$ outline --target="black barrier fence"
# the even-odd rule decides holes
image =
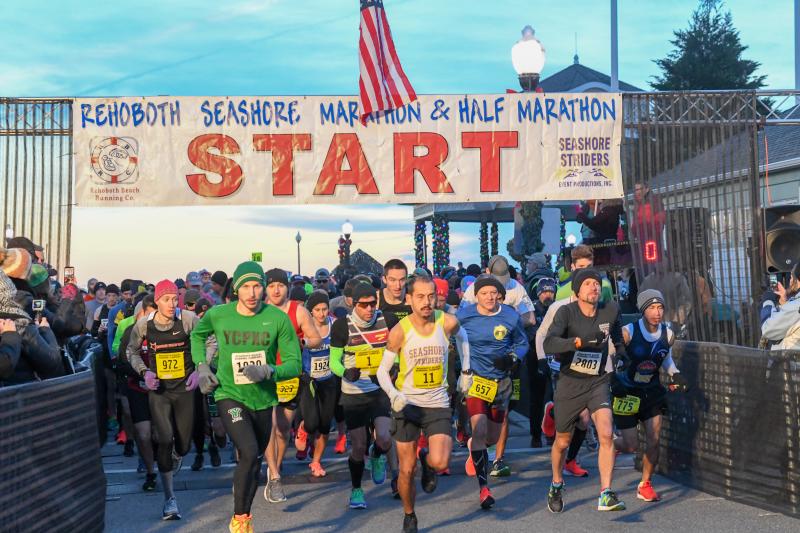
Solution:
[[[671,393],[667,395],[669,406],[662,425],[660,459],[657,472],[680,483],[711,494],[765,509],[800,517],[800,352],[777,352],[723,344],[677,341],[672,353],[677,365],[690,382],[690,390],[686,393]],[[524,369],[521,381],[521,400],[515,409],[528,417],[528,384]],[[640,428],[640,451],[644,449],[644,432]]]
[[[800,516],[800,363],[800,352],[772,352],[736,346],[712,343],[677,342],[673,352],[676,364],[690,381],[691,390],[684,394],[669,394],[669,411],[663,423],[659,472],[676,481],[714,495],[793,516]]]
[[[0,388],[0,532],[29,531],[79,531],[83,532],[102,531],[104,526],[106,486],[98,444],[94,377],[92,372],[86,371],[74,375],[12,387]]]

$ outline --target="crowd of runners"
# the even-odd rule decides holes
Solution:
[[[488,510],[495,504],[490,478],[513,473],[504,460],[510,410],[520,397],[520,378],[528,383],[531,448],[551,447],[552,483],[541,499],[553,513],[563,512],[568,500],[563,476],[589,476],[577,457],[585,441],[598,451],[598,511],[619,511],[626,506],[611,486],[615,456],[637,450],[639,423],[644,427],[647,441],[637,498],[650,502],[660,500],[650,481],[658,459],[660,427],[668,390],[686,390],[686,382],[671,358],[672,332],[664,322],[664,298],[658,290],[641,290],[637,301],[641,318],[623,326],[618,306],[607,292],[603,274],[593,269],[592,249],[581,244],[572,249],[571,271],[558,277],[538,253],[527,278],[519,277],[503,256],[492,257],[485,269],[472,265],[434,273],[418,268],[410,273],[402,260],[393,259],[384,264],[382,276],[360,274],[338,281],[323,267],[311,278],[245,261],[231,274],[203,270],[153,284],[127,279],[118,286],[90,280],[86,301],[86,329],[101,343],[114,384],[109,391],[110,412],[118,421],[117,439],[129,457],[138,453],[144,491],[164,490],[161,519],[181,519],[173,483],[185,456],[196,451],[191,470],[203,469],[205,449],[214,468],[221,464],[221,451],[230,440],[236,465],[233,476],[231,532],[253,532],[251,511],[261,482],[265,501],[275,505],[290,498],[281,480],[283,458],[292,444],[297,458],[308,462],[310,476],[326,477],[323,453],[331,443],[336,454],[346,454],[351,486],[346,503],[353,510],[369,506],[362,479],[367,469],[374,485],[388,482],[403,508],[403,532],[417,531],[416,472],[423,492],[435,492],[439,476],[450,474],[453,448],[467,447],[466,474],[476,478],[476,505]]]

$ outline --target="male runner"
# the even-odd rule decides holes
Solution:
[[[293,326],[286,315],[275,307],[263,304],[265,280],[263,272],[257,263],[250,261],[239,264],[233,275],[232,287],[238,297],[238,301],[212,307],[205,313],[192,334],[192,358],[198,367],[200,388],[203,394],[214,394],[218,411],[226,430],[239,454],[239,460],[233,478],[234,513],[229,525],[230,533],[253,533],[251,507],[257,489],[262,451],[266,448],[271,432],[273,408],[277,405],[276,382],[297,377],[301,369],[299,344]],[[217,338],[216,375],[207,362],[206,341],[212,334]],[[277,360],[277,350],[281,351],[281,362]]]
[[[538,361],[548,361],[551,371],[551,383],[554,390],[557,386],[560,364],[552,355],[545,352],[543,344],[556,313],[560,308],[576,300],[576,295],[572,292],[569,297],[558,299],[549,306],[535,336],[535,344]],[[580,418],[575,425],[564,466],[564,475],[578,477],[588,477],[589,473],[586,469],[582,468],[578,461],[578,454],[584,441],[589,433],[590,416],[589,411],[585,410],[581,413]],[[584,245],[578,245],[571,250],[571,260],[572,276],[576,274],[579,270],[592,267],[594,258],[592,249]],[[541,426],[542,432],[550,443],[555,437],[554,402],[546,403]],[[572,288],[572,277],[570,277],[568,283]],[[601,287],[601,302],[603,297]]]
[[[637,297],[637,305],[642,315],[641,319],[624,327],[622,333],[626,349],[623,368],[618,368],[612,379],[613,411],[614,424],[622,434],[615,442],[617,449],[624,453],[635,453],[639,444],[637,426],[642,423],[646,432],[646,448],[642,460],[642,477],[637,490],[637,498],[650,502],[659,501],[660,497],[651,486],[651,478],[659,457],[659,442],[662,414],[667,410],[666,390],[660,383],[659,369],[663,367],[671,377],[671,389],[685,390],[687,383],[672,360],[671,347],[675,339],[672,330],[662,322],[664,314],[664,297],[658,290],[642,290]]]
[[[554,395],[556,435],[551,454],[553,479],[548,495],[548,508],[553,512],[563,512],[563,465],[575,424],[584,409],[589,409],[597,431],[600,444],[598,459],[601,484],[598,511],[624,510],[625,506],[611,489],[614,459],[612,416],[609,386],[613,366],[609,353],[609,337],[614,345],[618,358],[624,351],[620,322],[620,313],[615,301],[600,306],[601,276],[593,269],[581,269],[574,274],[572,286],[578,300],[562,307],[558,310],[542,346],[546,352],[555,354],[560,364],[559,382]]]
[[[497,442],[503,421],[506,416],[512,391],[511,375],[525,355],[528,349],[528,343],[520,314],[510,307],[499,303],[505,292],[503,284],[492,276],[478,278],[473,286],[477,303],[463,308],[456,315],[468,338],[468,347],[461,343],[457,344],[462,348],[462,371],[459,381],[459,389],[465,397],[473,435],[468,442],[470,452],[466,464],[467,475],[477,475],[480,491],[480,504],[483,509],[489,509],[495,501],[488,487],[488,457],[487,446]]]
[[[156,458],[165,498],[162,515],[163,520],[181,519],[173,487],[173,477],[180,469],[182,459],[190,449],[195,406],[193,390],[197,387],[199,378],[191,356],[190,335],[198,320],[194,312],[178,310],[178,289],[174,282],[164,279],[156,285],[154,297],[157,311],[139,319],[133,327],[127,353],[130,364],[141,377],[147,387],[150,411],[158,445]],[[149,364],[145,363],[142,357],[142,342],[148,343]]]
[[[436,472],[447,469],[452,448],[451,425],[452,412],[447,386],[449,339],[461,331],[458,322],[454,316],[435,309],[437,295],[434,282],[428,277],[414,277],[406,285],[412,310],[411,314],[404,318],[392,330],[377,373],[381,387],[389,396],[392,406],[392,435],[396,443],[400,469],[398,488],[405,512],[403,531],[407,533],[417,533],[417,518],[414,511],[415,490],[413,482],[417,459],[417,441],[422,430],[427,437],[428,449],[419,449],[419,459],[422,466],[422,489],[428,493],[434,492],[437,482]],[[399,374],[394,384],[389,373],[399,356]]]
[[[351,441],[351,450],[348,462],[352,486],[349,505],[353,509],[365,509],[367,506],[361,486],[367,443],[367,427],[373,425],[375,440],[369,454],[372,478],[374,484],[382,484],[386,479],[385,458],[381,456],[389,451],[392,443],[390,435],[390,404],[388,396],[378,385],[375,375],[387,343],[389,333],[384,317],[378,309],[376,289],[367,283],[359,283],[353,289],[352,296],[355,309],[346,316],[338,319],[333,323],[331,334],[330,366],[333,372],[342,378],[342,393],[340,402],[343,407],[345,420]]]
[[[299,377],[277,382],[279,404],[273,411],[272,433],[265,453],[268,467],[268,479],[264,491],[264,498],[271,503],[283,502],[287,499],[281,481],[281,467],[286,450],[293,419],[299,403],[297,395],[300,389]],[[289,290],[289,280],[285,271],[276,268],[265,272],[266,292],[267,302],[287,315],[299,340],[298,349],[304,346],[315,348],[320,345],[321,339],[314,325],[310,314],[300,301],[288,300]],[[278,365],[282,360],[282,352],[278,352]]]

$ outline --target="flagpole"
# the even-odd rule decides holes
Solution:
[[[610,0],[611,16],[611,92],[619,92],[618,65],[618,29],[617,0]]]

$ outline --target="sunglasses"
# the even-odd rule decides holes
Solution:
[[[370,301],[368,302],[357,302],[356,305],[360,308],[364,309],[377,307],[377,301]]]

